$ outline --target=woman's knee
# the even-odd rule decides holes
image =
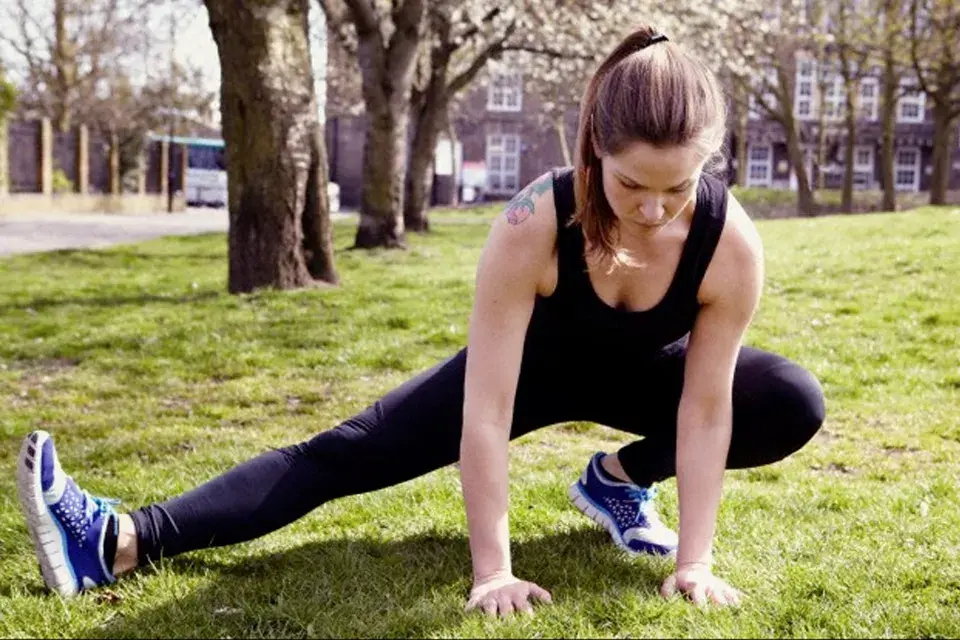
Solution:
[[[750,413],[771,427],[775,425],[777,430],[796,450],[808,442],[820,429],[825,419],[826,411],[825,397],[821,384],[811,372],[791,361],[783,359],[752,380],[749,388],[745,390],[744,400],[750,407]]]

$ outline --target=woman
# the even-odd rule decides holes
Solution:
[[[569,490],[574,505],[609,531],[615,543],[628,552],[674,555],[677,567],[660,590],[666,597],[678,590],[697,602],[736,603],[740,594],[711,572],[711,550],[724,470],[770,464],[801,448],[819,429],[825,413],[821,387],[808,372],[784,358],[740,345],[760,297],[763,270],[760,239],[747,216],[722,183],[703,171],[722,144],[726,116],[723,95],[714,76],[700,62],[646,26],[629,35],[598,68],[583,99],[576,168],[549,172],[523,190],[493,225],[479,263],[467,349],[394,390],[356,416],[306,442],[262,454],[183,496],[121,515],[107,501],[87,495],[60,468],[50,435],[37,431],[26,438],[17,471],[21,498],[47,586],[65,595],[113,581],[117,575],[164,556],[249,540],[289,524],[329,500],[395,485],[460,460],[475,584],[466,605],[493,615],[532,610],[534,599],[549,601],[548,591],[513,576],[508,537],[508,440],[548,425],[575,420],[591,421],[644,436],[613,454],[597,453]],[[679,494],[679,537],[658,521],[654,484],[676,474]]]

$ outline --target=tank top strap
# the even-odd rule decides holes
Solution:
[[[703,173],[699,182],[697,194],[697,203],[695,212],[677,271],[677,275],[683,278],[681,299],[691,298],[695,300],[707,270],[718,245],[725,224],[728,195],[728,190],[722,181],[711,175]]]
[[[552,170],[554,197],[557,221],[557,245],[558,279],[557,290],[565,289],[579,280],[578,276],[583,276],[583,239],[580,225],[570,225],[569,223],[576,210],[576,204],[574,182],[574,170],[571,166]]]

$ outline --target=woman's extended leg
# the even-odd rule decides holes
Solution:
[[[307,441],[264,453],[178,497],[117,517],[106,504],[86,496],[60,468],[51,442],[45,433],[43,443],[26,441],[18,466],[18,478],[28,502],[24,507],[48,585],[66,595],[113,580],[112,572],[126,570],[145,563],[192,550],[241,542],[259,537],[293,522],[323,503],[339,497],[376,490],[418,477],[456,461],[459,457],[466,355],[465,350],[398,387],[357,415]],[[512,436],[517,437],[533,429],[565,418],[551,385],[544,385],[541,375],[520,372]],[[73,531],[62,525],[70,518],[87,539],[72,546]],[[58,538],[46,546],[35,542],[41,529],[44,536]]]

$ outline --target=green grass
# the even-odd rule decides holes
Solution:
[[[632,636],[687,637],[851,636],[954,637],[960,635],[960,470],[960,284],[960,209],[940,208],[897,214],[759,222],[769,265],[765,297],[747,342],[793,357],[822,379],[828,399],[828,420],[821,434],[796,456],[770,467],[728,473],[717,541],[718,573],[749,594],[740,610],[699,610],[685,601],[662,601],[656,591],[670,567],[654,560],[629,560],[566,502],[565,491],[595,449],[613,449],[630,437],[597,425],[565,425],[532,434],[513,444],[511,513],[515,570],[552,591],[556,602],[533,618],[499,622],[461,613],[469,582],[469,557],[458,475],[451,467],[401,486],[328,504],[283,530],[246,544],[188,554],[136,572],[113,587],[65,602],[45,594],[16,501],[13,467],[21,436],[38,427],[55,433],[65,467],[90,491],[121,498],[128,509],[182,492],[260,451],[310,437],[362,408],[394,386],[464,345],[476,262],[487,224],[438,224],[430,237],[412,237],[409,252],[346,252],[353,228],[335,227],[342,289],[233,297],[224,293],[226,266],[224,236],[161,240],[107,251],[70,251],[0,260],[0,484],[0,636],[229,637],[427,636],[431,637]],[[661,488],[665,521],[676,524],[675,482]]]

